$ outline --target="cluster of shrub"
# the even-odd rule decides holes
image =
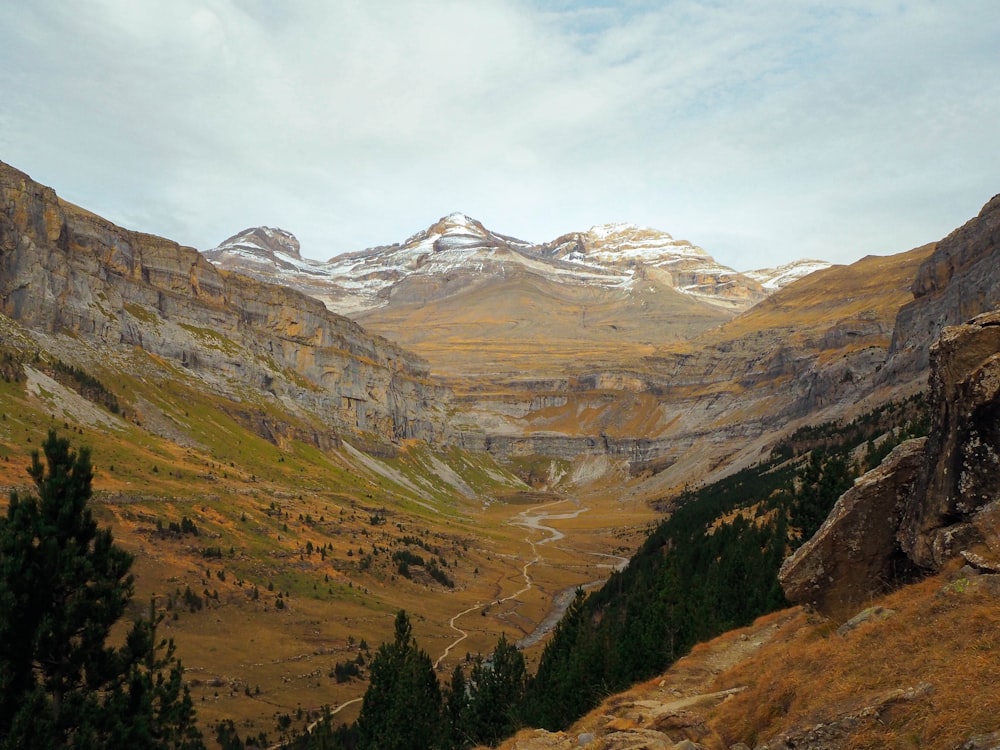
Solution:
[[[392,555],[392,560],[397,563],[397,571],[402,577],[412,578],[410,566],[420,566],[436,581],[447,588],[454,588],[455,584],[434,558],[427,561],[421,556],[406,549],[394,551]],[[442,564],[446,564],[443,558],[439,558]]]

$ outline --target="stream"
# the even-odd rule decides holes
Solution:
[[[531,546],[533,558],[523,565],[522,574],[525,585],[516,591],[504,597],[488,603],[478,603],[454,615],[449,621],[449,627],[458,634],[433,664],[436,670],[452,650],[468,637],[468,633],[455,624],[460,618],[482,609],[487,604],[499,604],[515,598],[533,588],[533,581],[528,569],[543,558],[537,547],[566,538],[565,534],[544,522],[572,519],[591,509],[585,507],[566,512],[548,512],[543,509],[569,501],[559,500],[535,508],[522,511],[508,523],[529,530],[525,540]],[[605,578],[578,586],[569,587],[558,592],[553,599],[550,610],[530,634],[516,642],[517,647],[523,649],[538,643],[553,630],[573,600],[577,588],[591,589],[603,584]],[[628,565],[629,559],[621,556],[599,553],[589,553],[616,561],[597,566],[619,570]],[[530,536],[535,531],[547,534],[545,538],[535,541]]]

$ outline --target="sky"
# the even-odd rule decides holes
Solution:
[[[282,227],[298,236],[304,256],[319,259],[403,240],[451,212],[462,211],[498,232],[538,243],[607,222],[635,222],[690,240],[736,270],[772,267],[802,257],[847,264],[869,254],[889,255],[941,238],[973,216],[1000,188],[1000,9],[995,0],[677,0],[612,2],[556,0],[0,0],[0,158],[69,200],[128,228],[158,234],[204,251],[248,226]]]

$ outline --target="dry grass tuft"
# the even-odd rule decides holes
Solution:
[[[872,620],[841,636],[830,624],[803,613],[786,625],[755,657],[718,678],[719,687],[745,683],[748,689],[716,707],[710,714],[709,723],[730,745],[742,741],[752,746],[794,727],[828,722],[870,706],[882,704],[846,741],[845,748],[957,747],[971,735],[995,730],[1000,716],[1000,694],[991,688],[1000,681],[1000,600],[976,580],[938,576],[900,590],[880,603],[896,612],[885,620]],[[897,691],[916,690],[905,698],[886,700]]]

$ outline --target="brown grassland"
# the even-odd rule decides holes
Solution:
[[[828,746],[852,750],[959,748],[972,736],[994,733],[1000,710],[1000,696],[994,688],[1000,678],[1000,611],[997,587],[976,577],[966,577],[955,567],[870,603],[891,610],[840,634],[838,623],[799,607],[768,614],[751,624],[696,646],[662,675],[611,697],[556,738],[528,729],[500,746],[505,750],[529,747],[576,747],[576,737],[587,732],[598,739],[595,747],[624,746],[626,735],[608,736],[632,730],[682,731],[710,750],[725,750],[741,742],[751,747],[785,737],[791,740],[820,726],[826,727]]]
[[[337,683],[335,665],[369,657],[382,641],[391,639],[396,610],[408,610],[420,646],[436,661],[452,648],[439,667],[444,678],[466,654],[488,653],[502,632],[515,642],[532,632],[550,610],[558,592],[606,578],[614,561],[606,553],[626,555],[639,543],[655,514],[641,503],[625,503],[611,486],[582,497],[569,492],[533,492],[507,469],[482,456],[406,444],[394,458],[360,460],[346,447],[326,451],[292,440],[278,446],[255,435],[229,416],[245,406],[204,394],[180,378],[153,381],[118,373],[97,373],[130,403],[127,419],[114,418],[114,427],[76,420],[86,406],[74,392],[50,385],[31,396],[24,382],[0,382],[0,486],[27,489],[30,456],[51,428],[91,450],[95,471],[93,508],[100,524],[111,526],[117,542],[135,556],[134,616],[146,613],[151,597],[164,617],[160,634],[174,638],[205,731],[222,719],[233,719],[241,735],[265,732],[275,739],[277,717],[288,713],[301,728],[324,706],[336,708],[363,695],[366,674]],[[437,565],[454,584],[453,589],[434,579],[426,566],[412,565],[406,578],[390,555],[405,550]],[[473,490],[471,497],[443,479],[439,467],[445,464]],[[542,516],[547,513],[564,517],[539,521],[542,528],[524,526],[524,514]],[[339,715],[350,721],[359,707],[354,702]],[[186,518],[198,534],[176,532]],[[541,645],[527,649],[529,663],[536,661]],[[544,543],[555,528],[566,536]]]
[[[954,571],[904,588],[877,603],[895,612],[884,619],[875,618],[840,636],[836,624],[801,612],[750,659],[717,679],[714,688],[745,685],[747,689],[719,705],[709,715],[709,722],[728,743],[743,741],[751,745],[794,727],[831,721],[869,705],[878,705],[896,691],[914,691],[911,700],[889,700],[849,738],[844,747],[859,750],[881,748],[957,747],[973,735],[994,731],[1000,711],[1000,696],[993,688],[1000,679],[1000,611],[995,593]]]

